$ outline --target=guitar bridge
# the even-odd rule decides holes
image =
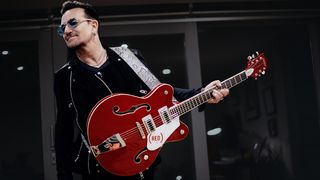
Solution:
[[[103,141],[101,144],[94,146],[90,146],[91,151],[95,157],[96,157],[101,154],[104,153],[111,151],[112,151],[125,147],[126,145],[125,141],[122,138],[119,133],[117,133]]]
[[[146,139],[145,133],[144,132],[139,122],[136,122],[136,125],[138,129],[142,139]]]

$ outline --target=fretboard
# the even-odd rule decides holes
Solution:
[[[221,82],[221,87],[214,87],[210,89],[208,89],[184,101],[178,104],[171,107],[169,111],[172,118],[174,118],[182,115],[203,104],[210,100],[213,97],[212,92],[215,90],[222,88],[227,88],[229,89],[239,84],[247,79],[248,79],[246,72],[245,70]]]

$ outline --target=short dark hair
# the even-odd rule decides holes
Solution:
[[[99,17],[96,11],[91,4],[87,3],[85,3],[77,1],[65,1],[62,5],[61,11],[60,12],[62,16],[66,11],[76,8],[80,8],[84,9],[85,15],[86,13],[87,18],[92,18],[98,21],[99,21]]]

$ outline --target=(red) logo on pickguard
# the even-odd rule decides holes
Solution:
[[[163,141],[163,134],[161,133],[157,134],[151,134],[149,137],[149,142],[150,144],[155,143],[162,143]]]

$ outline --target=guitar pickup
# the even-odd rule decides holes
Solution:
[[[155,131],[156,130],[156,126],[151,115],[150,114],[142,118],[143,123],[146,129],[148,134],[150,134],[150,133]]]
[[[126,146],[126,144],[124,140],[122,138],[119,133],[117,133],[103,141],[101,144],[94,146],[90,146],[91,151],[95,157],[96,157],[101,154],[104,153],[111,151],[117,150]]]
[[[171,123],[171,118],[169,114],[168,107],[166,106],[163,107],[158,110],[158,111],[160,115],[161,119],[164,124],[168,124]]]

